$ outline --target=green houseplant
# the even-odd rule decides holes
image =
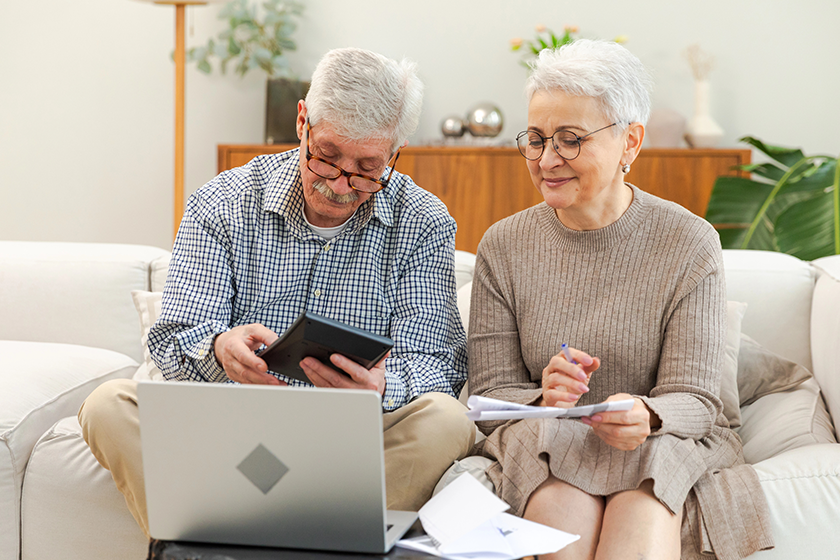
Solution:
[[[265,142],[271,144],[277,142],[293,142],[297,140],[294,128],[297,101],[306,95],[309,83],[299,81],[292,70],[285,52],[296,50],[297,46],[291,37],[297,27],[296,19],[303,13],[303,4],[294,0],[265,0],[259,7],[248,0],[232,0],[223,6],[219,13],[219,19],[226,20],[229,25],[214,38],[209,39],[206,45],[188,50],[188,61],[196,63],[199,70],[205,73],[212,73],[211,59],[219,59],[219,70],[224,74],[232,64],[236,73],[243,76],[251,70],[261,70],[267,74],[266,117]]]
[[[752,178],[736,177],[720,177],[716,180],[705,216],[719,231],[723,248],[759,249],[783,252],[807,260],[840,253],[840,168],[835,157],[823,155],[807,156],[799,149],[767,145],[760,140],[748,136],[740,139],[769,157],[771,161],[740,167],[752,174]]]
[[[536,35],[534,40],[524,40],[518,37],[510,40],[511,50],[515,52],[523,51],[524,57],[519,63],[530,69],[530,63],[543,49],[556,49],[574,41],[578,38],[579,28],[576,26],[565,25],[562,33],[557,34],[543,24],[535,26]],[[618,43],[623,43],[627,41],[627,37],[622,34],[613,40]]]

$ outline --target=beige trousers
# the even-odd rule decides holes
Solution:
[[[441,393],[428,393],[395,411],[383,414],[387,504],[389,509],[411,511],[417,511],[430,497],[437,482],[447,468],[456,460],[464,457],[472,450],[475,434],[475,426],[464,414],[466,408],[454,398]],[[149,535],[140,439],[139,412],[137,405],[137,381],[121,379],[107,382],[95,389],[82,405],[78,415],[84,438],[99,463],[111,472],[117,487],[124,496],[129,510],[145,534]]]

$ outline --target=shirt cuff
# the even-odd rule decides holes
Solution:
[[[214,321],[200,329],[193,329],[177,334],[179,344],[184,350],[186,360],[182,367],[188,377],[198,378],[208,382],[225,382],[230,381],[216,357],[214,349],[215,338],[220,334],[229,330],[228,326],[220,322]]]
[[[386,384],[384,393],[382,399],[382,407],[385,412],[391,412],[406,404],[407,392],[405,384],[401,378],[386,370],[385,377]]]

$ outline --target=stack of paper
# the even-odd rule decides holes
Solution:
[[[469,411],[465,414],[473,421],[482,421],[536,418],[577,418],[591,415],[601,412],[629,410],[633,408],[634,400],[630,399],[566,408],[531,406],[473,395],[469,397],[468,402]]]
[[[453,560],[511,560],[528,556],[553,553],[575,541],[580,537],[504,513],[509,507],[469,474],[465,473],[452,482],[419,510],[419,517],[427,535],[398,541],[398,546]]]

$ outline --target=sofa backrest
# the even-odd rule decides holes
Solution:
[[[753,338],[766,348],[811,370],[812,366],[811,349],[811,313],[815,279],[815,269],[808,263],[789,255],[775,252],[748,250],[723,250],[728,300],[744,302],[748,304],[742,323],[742,332]]]
[[[811,320],[813,367],[813,372],[821,388],[828,409],[840,429],[840,255],[818,259],[812,263],[819,274],[814,293],[814,302]]]
[[[131,290],[150,290],[152,262],[169,254],[165,250],[153,247],[134,245],[84,243],[15,242],[0,241],[0,340],[11,340],[68,343],[108,349],[123,353],[140,362],[143,357],[139,319],[131,298]]]

